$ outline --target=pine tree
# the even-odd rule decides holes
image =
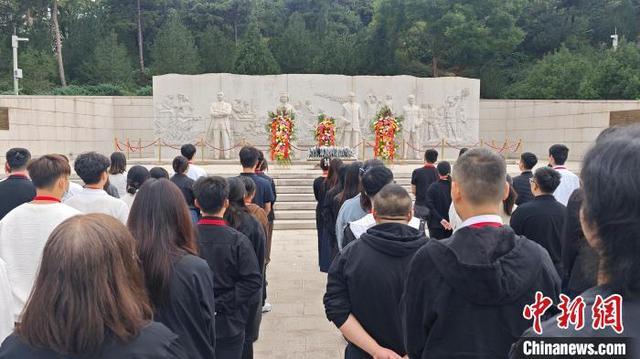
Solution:
[[[21,93],[27,95],[32,95],[41,94],[53,87],[56,81],[57,73],[56,60],[51,51],[39,50],[35,50],[30,48],[19,56],[20,66],[24,72],[24,78],[20,81]]]
[[[96,44],[92,58],[83,64],[84,71],[89,81],[93,83],[128,84],[132,77],[133,67],[125,46],[119,43],[116,33],[112,32],[106,36]]]
[[[276,74],[280,72],[280,68],[272,53],[264,41],[259,31],[257,24],[251,23],[244,38],[240,44],[234,66],[234,72],[239,74],[258,75]],[[291,54],[291,56],[300,56],[304,54]]]
[[[198,52],[193,35],[182,23],[178,15],[173,13],[159,31],[153,44],[151,53],[153,73],[157,75],[171,73],[192,74],[198,73],[200,66]]]
[[[236,48],[233,39],[226,37],[225,34],[214,26],[208,26],[203,32],[198,35],[198,47],[202,66],[202,70],[206,73],[222,73],[231,72],[233,69]]]

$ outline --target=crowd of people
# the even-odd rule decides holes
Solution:
[[[337,159],[323,159],[320,164],[324,174],[314,181],[314,191],[318,204],[316,213],[320,270],[328,273],[324,302],[326,315],[348,341],[344,358],[526,358],[522,343],[526,337],[605,337],[632,338],[637,347],[640,285],[637,268],[640,264],[640,183],[634,177],[640,170],[640,126],[609,128],[601,134],[584,157],[580,178],[566,168],[570,148],[559,143],[549,148],[547,165],[536,168],[538,157],[530,152],[522,153],[519,162],[520,174],[512,179],[507,173],[506,161],[500,154],[484,148],[462,149],[454,165],[438,159],[437,150],[426,150],[423,166],[412,172],[411,189],[416,198],[413,204],[408,191],[394,183],[393,173],[379,161],[356,162],[346,165]],[[609,326],[605,324],[587,307],[584,328],[559,328],[558,322],[572,320],[579,326],[576,312],[567,313],[552,305],[577,298],[578,309],[602,303],[603,298],[620,295],[624,300],[618,310],[609,302]],[[549,307],[537,315],[544,331],[532,330],[532,313],[525,310],[545,303],[541,298],[549,301]],[[614,330],[615,314],[619,317],[618,329],[624,325],[624,332]]]
[[[605,129],[584,157],[580,178],[566,168],[570,150],[561,144],[550,146],[547,166],[539,166],[536,154],[525,152],[519,158],[520,175],[510,178],[504,157],[486,148],[462,149],[455,163],[439,160],[437,150],[426,150],[424,165],[413,172],[410,191],[395,183],[393,171],[379,160],[346,163],[335,157],[320,160],[323,175],[314,180],[319,268],[328,275],[324,303],[326,315],[348,341],[344,358],[521,358],[526,337],[628,337],[637,342],[640,286],[640,186],[634,175],[640,171],[640,125]],[[197,148],[187,144],[172,162],[173,176],[161,167],[127,166],[125,155],[115,153],[108,157],[95,152],[81,153],[72,163],[63,155],[51,154],[33,158],[27,149],[13,148],[6,153],[5,178],[0,184],[0,358],[253,358],[253,344],[259,337],[262,314],[268,311],[266,270],[270,260],[276,189],[263,154],[251,145],[238,152],[242,171],[237,177],[210,176],[192,162]],[[623,332],[586,314],[584,329],[558,327],[560,311],[553,307],[539,314],[540,328],[534,327],[527,310],[544,296],[554,303],[581,295],[584,305],[598,305],[605,296],[620,295],[624,300],[618,313]],[[72,165],[83,186],[70,181]]]
[[[65,156],[53,154],[33,158],[26,148],[12,148],[6,154],[5,172],[9,175],[0,185],[0,358],[222,358],[253,358],[253,343],[258,339],[262,314],[272,309],[266,301],[266,266],[269,261],[275,197],[275,182],[263,171],[268,167],[262,153],[254,147],[243,147],[239,154],[242,171],[238,177],[208,176],[203,169],[191,163],[196,151],[194,145],[183,145],[179,156],[172,161],[173,175],[161,167],[128,166],[123,153],[113,153],[109,158],[96,152],[81,153],[72,163]],[[84,185],[70,181],[71,165]]]

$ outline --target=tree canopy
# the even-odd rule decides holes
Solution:
[[[152,75],[171,73],[192,74],[214,72],[249,74],[307,73],[361,75],[463,76],[481,78],[482,96],[488,98],[640,99],[640,52],[637,45],[640,28],[640,0],[262,0],[1,0],[0,5],[0,93],[10,92],[12,85],[10,36],[14,32],[31,40],[20,44],[20,66],[24,71],[21,92],[29,94],[97,93],[148,94]],[[619,49],[613,50],[610,36],[615,33],[620,37]]]

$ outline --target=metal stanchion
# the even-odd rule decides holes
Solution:
[[[158,138],[158,143],[157,141],[158,147],[158,163],[160,164],[162,161],[162,154],[161,156],[162,144],[161,142]]]
[[[130,158],[130,142],[128,137],[126,140],[126,157],[128,161]]]
[[[142,145],[141,138],[139,138],[138,141],[139,154],[139,158],[141,159],[143,155],[142,154],[143,150],[142,152]]]

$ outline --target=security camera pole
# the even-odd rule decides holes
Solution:
[[[27,38],[21,38],[15,35],[12,35],[13,62],[13,69],[14,89],[14,93],[16,96],[19,95],[19,79],[23,78],[22,70],[18,68],[18,47],[20,41],[28,42],[30,40]]]

